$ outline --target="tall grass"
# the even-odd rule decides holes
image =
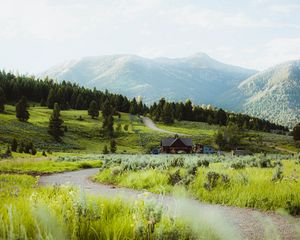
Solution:
[[[113,184],[136,189],[145,189],[157,193],[171,193],[179,188],[177,186],[182,186],[193,196],[201,201],[243,207],[257,208],[265,210],[270,210],[285,209],[290,213],[295,215],[300,214],[300,184],[299,180],[300,172],[299,156],[279,155],[259,155],[243,157],[194,155],[190,156],[185,155],[177,156],[166,155],[164,156],[128,156],[108,157],[104,160],[104,164],[101,171],[93,178],[96,181]]]
[[[220,239],[215,233],[208,230],[200,232],[192,227],[184,221],[170,216],[161,206],[145,197],[138,199],[135,203],[131,204],[118,199],[113,199],[107,200],[103,198],[86,196],[84,193],[69,187],[59,187],[37,188],[36,183],[38,179],[23,175],[0,175],[0,198],[1,202],[0,209],[0,239],[201,239]],[[11,187],[19,189],[12,194]]]

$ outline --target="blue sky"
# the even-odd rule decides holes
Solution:
[[[219,0],[199,1],[193,0],[25,0],[0,0],[0,69],[15,70],[24,73],[37,73],[63,61],[81,57],[108,54],[130,53],[152,58],[164,56],[169,57],[183,57],[199,52],[204,52],[212,57],[224,62],[250,68],[261,70],[287,60],[300,59],[300,0]]]

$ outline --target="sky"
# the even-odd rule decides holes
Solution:
[[[62,62],[87,56],[91,56],[115,54],[136,54],[147,58],[166,57],[175,58],[188,56],[199,52],[203,52],[220,61],[244,67],[262,70],[279,63],[300,58],[300,0],[165,0],[18,0],[0,0],[0,69],[11,70],[26,74],[36,74]]]

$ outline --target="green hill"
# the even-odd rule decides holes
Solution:
[[[100,131],[102,124],[102,117],[95,119],[91,119],[86,110],[69,110],[61,112],[64,123],[67,129],[62,143],[58,143],[47,133],[50,114],[53,111],[45,107],[31,106],[29,110],[30,114],[30,118],[28,123],[18,121],[15,116],[15,107],[10,105],[6,105],[6,112],[0,115],[0,145],[3,150],[15,137],[18,141],[32,141],[39,151],[71,152],[78,153],[101,153],[105,144],[109,147],[109,140],[100,136]],[[152,148],[159,145],[161,139],[168,136],[168,134],[157,132],[144,126],[140,118],[126,113],[120,113],[121,117],[115,116],[115,130],[120,122],[122,131],[116,132],[117,149],[117,153],[147,153]],[[266,151],[270,152],[275,151],[274,147],[293,149],[293,144],[292,137],[281,135],[261,132],[247,131],[243,139],[243,145],[251,149],[255,152]],[[157,122],[157,126],[163,129],[179,133],[188,135],[192,138],[194,143],[201,143],[214,145],[213,138],[214,133],[218,130],[219,126],[200,122],[192,122],[182,121],[169,125],[165,125]],[[125,125],[128,125],[128,131],[123,130]],[[262,139],[264,143],[258,143],[258,139]],[[83,120],[79,120],[81,115]]]

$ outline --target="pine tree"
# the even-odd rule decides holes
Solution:
[[[62,125],[64,121],[61,119],[60,110],[58,103],[55,103],[54,106],[53,112],[50,118],[49,122],[49,126],[48,133],[54,137],[57,141],[61,141],[61,137],[64,136],[64,132],[63,127]]]
[[[174,123],[174,119],[171,106],[170,104],[166,102],[163,107],[163,110],[161,115],[161,119],[165,124],[169,124]]]
[[[30,115],[27,109],[28,109],[28,106],[26,98],[23,96],[20,100],[16,105],[16,117],[17,117],[19,121],[26,122],[28,121]]]
[[[95,100],[91,101],[91,102],[89,106],[88,113],[92,118],[93,120],[94,118],[99,116],[99,110],[97,104]]]
[[[18,147],[18,144],[16,139],[14,137],[11,143],[11,150],[14,152],[16,152]]]
[[[109,152],[107,146],[108,145],[104,145],[103,152],[103,154],[108,154]]]
[[[3,90],[0,86],[0,113],[4,112],[5,108],[4,103],[5,105],[6,99],[6,98]]]
[[[48,108],[52,109],[54,106],[56,98],[55,89],[51,88],[49,92],[47,100],[47,104]]]
[[[113,138],[110,142],[110,152],[112,153],[116,153],[117,147],[116,146],[116,142]]]
[[[292,134],[295,141],[300,141],[300,123],[296,125],[293,130]]]

